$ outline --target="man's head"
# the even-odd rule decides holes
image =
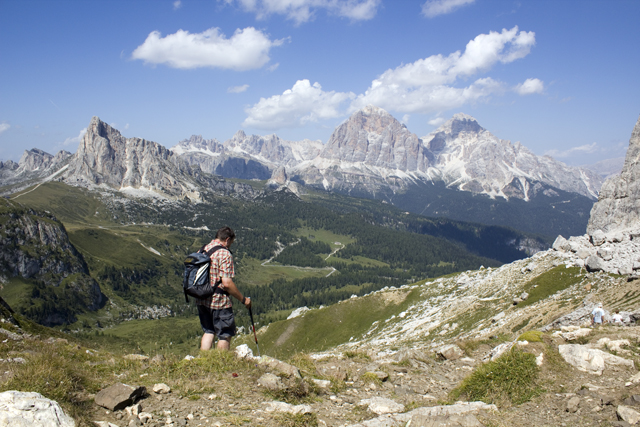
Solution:
[[[216,234],[216,239],[224,243],[228,243],[229,246],[235,239],[235,233],[230,227],[226,226],[219,229]]]
[[[603,305],[600,301],[597,305],[598,308],[602,308],[603,306]]]

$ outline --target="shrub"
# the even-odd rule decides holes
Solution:
[[[541,331],[537,331],[532,330],[525,332],[518,337],[518,341],[538,342],[542,342],[542,338],[543,334]]]
[[[457,400],[462,394],[470,401],[482,401],[486,403],[495,403],[502,406],[510,403],[518,405],[531,399],[542,391],[536,384],[539,370],[536,364],[534,355],[514,348],[500,357],[495,361],[481,365],[456,388],[450,394],[450,399]]]

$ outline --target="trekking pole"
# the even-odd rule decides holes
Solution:
[[[258,356],[261,357],[258,343],[257,336],[255,329],[254,321],[251,308],[247,309],[249,310],[250,317],[256,345],[257,346]]]

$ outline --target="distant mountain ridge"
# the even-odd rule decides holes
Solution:
[[[54,156],[37,149],[27,151],[19,163],[10,162],[0,165],[0,185],[4,185],[3,194],[10,194],[32,185],[53,179],[73,185],[99,188],[104,186],[139,197],[163,197],[201,201],[210,192],[252,198],[258,193],[247,184],[227,182],[223,177],[267,181],[267,187],[287,188],[299,196],[304,193],[302,185],[322,190],[381,200],[417,214],[506,226],[551,237],[561,234],[576,234],[585,229],[589,213],[603,179],[596,172],[568,166],[549,157],[539,157],[520,144],[498,139],[470,116],[459,113],[427,136],[420,138],[386,111],[370,105],[357,112],[335,129],[326,145],[312,140],[286,141],[275,135],[263,136],[247,135],[240,130],[225,143],[195,135],[169,149],[157,143],[140,138],[125,138],[118,131],[96,117],[92,119],[75,155],[64,152]]]
[[[10,185],[16,183],[25,183],[41,182],[53,179],[77,186],[94,187],[104,186],[120,191],[134,191],[136,195],[144,194],[157,195],[164,197],[201,201],[204,193],[211,191],[244,195],[252,194],[252,189],[246,185],[229,183],[220,177],[203,173],[199,165],[192,166],[184,159],[158,143],[140,138],[126,138],[116,129],[102,121],[97,117],[93,117],[80,143],[76,153],[61,152],[54,156],[37,149],[26,151],[19,163],[10,162],[0,165],[0,185]],[[207,146],[205,141],[194,141],[202,145]]]
[[[246,178],[264,177],[268,173],[261,165],[272,172],[284,166],[287,174],[293,181],[330,190],[375,194],[381,190],[401,191],[414,183],[443,181],[447,187],[469,192],[508,199],[513,197],[526,201],[539,192],[554,192],[553,188],[577,194],[595,200],[604,179],[593,171],[583,168],[571,167],[548,156],[537,156],[521,144],[499,139],[478,124],[477,119],[465,114],[459,113],[427,136],[420,138],[386,111],[374,106],[366,106],[336,128],[325,146],[318,141],[285,141],[275,136],[247,136],[241,131],[222,144],[214,140],[203,146],[201,137],[191,137],[170,149],[193,164],[199,163],[207,172],[219,173],[231,158],[243,159],[248,175],[243,177],[235,169],[233,177]]]
[[[538,156],[518,142],[514,144],[506,140],[501,140],[479,125],[473,117],[463,114],[457,114],[439,128],[421,139],[437,157],[435,168],[442,172],[442,177],[446,184],[463,190],[507,198],[514,197],[526,200],[530,198],[533,184],[539,182],[566,191],[576,193],[593,199],[597,198],[597,193],[602,183],[602,178],[597,174],[587,169],[568,166],[548,156]]]

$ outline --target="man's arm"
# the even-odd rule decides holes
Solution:
[[[251,301],[249,297],[243,302],[244,297],[240,292],[234,283],[232,278],[227,278],[223,277],[222,279],[221,288],[239,301],[244,304],[247,308],[251,308]]]

